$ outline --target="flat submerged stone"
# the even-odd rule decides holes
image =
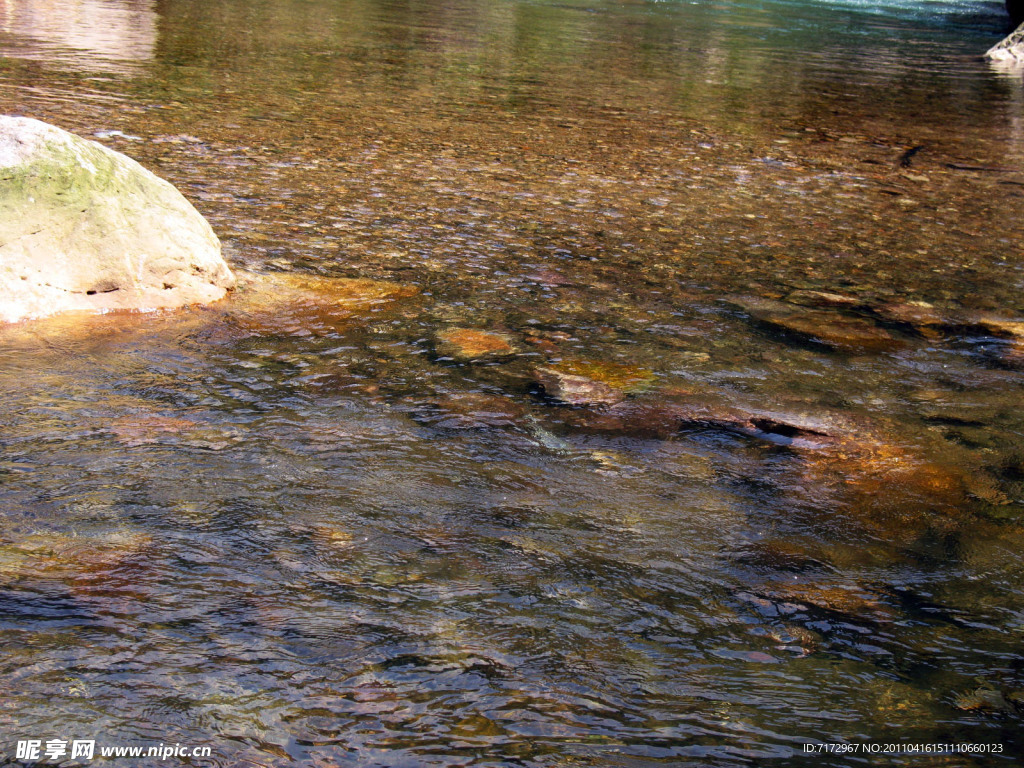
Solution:
[[[420,291],[419,287],[393,282],[359,278],[341,278],[285,273],[241,273],[236,298],[225,306],[227,315],[235,325],[250,333],[301,336],[325,336],[348,327],[358,320],[387,309],[404,299],[416,296]]]
[[[728,302],[740,308],[749,315],[751,319],[769,329],[803,341],[816,343],[845,353],[856,354],[880,352],[899,347],[901,342],[887,331],[866,319],[833,311],[816,309],[760,297],[729,297]]]
[[[461,362],[469,362],[507,357],[515,352],[515,348],[508,336],[493,332],[469,328],[451,328],[438,333],[436,338],[438,353]]]

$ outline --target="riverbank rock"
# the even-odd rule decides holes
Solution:
[[[233,274],[221,256],[220,243],[207,222],[174,187],[129,158],[99,144],[30,118],[0,116],[0,321],[10,322],[68,311],[153,310],[220,300],[234,284]]]

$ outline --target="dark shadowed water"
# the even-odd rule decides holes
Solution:
[[[516,0],[0,0],[0,112],[39,117],[124,152],[176,184],[213,223],[233,267],[272,287],[316,275],[316,294],[240,292],[219,306],[173,313],[32,321],[0,331],[0,756],[14,762],[18,740],[96,739],[96,765],[339,766],[1012,766],[1024,753],[1024,91],[1019,73],[995,70],[977,57],[1006,31],[1000,2]],[[209,745],[211,758],[101,759],[100,746]],[[338,285],[371,295],[338,310]],[[571,407],[558,382],[588,389]]]

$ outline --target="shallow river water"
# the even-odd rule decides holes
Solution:
[[[0,332],[0,763],[16,762],[17,740],[96,740],[96,764],[259,766],[498,766],[1009,765],[1024,756],[1024,97],[1020,74],[993,69],[977,57],[1006,31],[1001,2],[513,0],[0,0],[0,112],[41,118],[122,151],[176,184],[212,223],[243,286],[225,303],[193,311],[32,321]],[[210,746],[210,758],[101,759],[101,746]]]

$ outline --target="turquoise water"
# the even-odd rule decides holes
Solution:
[[[59,14],[43,1],[0,4],[0,110],[41,118],[125,152],[177,185],[215,226],[231,265],[256,285],[215,306],[169,314],[38,320],[0,330],[0,758],[14,764],[19,739],[94,739],[101,745],[209,745],[212,757],[176,760],[187,765],[517,766],[1012,765],[1021,758],[1024,500],[1021,337],[1024,158],[1021,79],[977,58],[1007,30],[999,2],[557,2],[242,0],[82,3],[82,14]],[[556,381],[575,374],[591,382],[581,404],[560,402]],[[485,332],[495,351],[477,356],[449,340],[464,329]],[[912,746],[950,743],[988,751],[925,754]],[[369,308],[339,301],[353,290],[381,299]],[[846,752],[807,753],[804,744],[846,744]]]

